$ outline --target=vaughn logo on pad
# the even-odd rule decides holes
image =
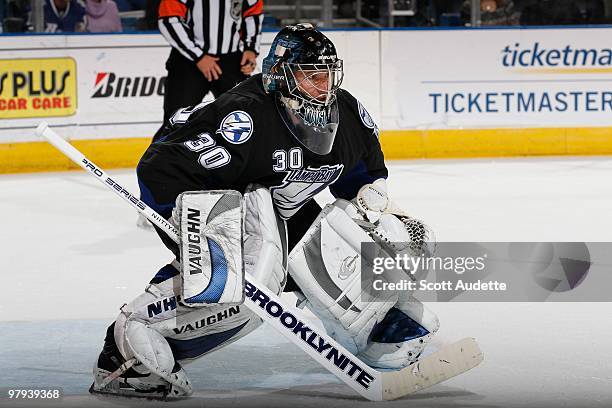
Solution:
[[[207,304],[241,303],[244,298],[244,271],[242,261],[242,197],[239,192],[231,190],[221,190],[217,191],[194,191],[181,193],[177,201],[177,212],[180,235],[180,255],[183,304],[187,306],[199,306]]]

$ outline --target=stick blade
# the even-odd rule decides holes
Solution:
[[[382,372],[382,394],[383,400],[393,400],[429,387],[454,377],[475,367],[483,361],[484,356],[474,338],[466,338],[447,346],[432,354],[401,370]]]

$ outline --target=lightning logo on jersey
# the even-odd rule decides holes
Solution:
[[[284,178],[282,185],[270,188],[272,198],[279,212],[279,215],[284,219],[288,219],[296,213],[304,204],[318,193],[338,179],[345,165],[341,164],[334,165],[325,165],[318,168],[313,168],[290,170]]]
[[[220,127],[216,132],[217,134],[221,134],[225,140],[233,144],[241,144],[247,141],[253,133],[253,121],[250,115],[243,111],[233,111],[226,116],[221,123]]]
[[[371,116],[362,104],[358,101],[357,100],[358,106],[358,111],[362,122],[367,128],[371,129],[375,132],[377,139],[379,135],[379,130],[375,122]]]

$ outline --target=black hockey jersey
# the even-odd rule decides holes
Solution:
[[[336,197],[350,199],[355,197],[360,187],[387,175],[376,126],[364,107],[347,91],[340,89],[338,93],[339,124],[331,153],[319,156],[304,147],[285,125],[276,107],[275,97],[264,92],[261,75],[255,75],[224,94],[214,102],[180,110],[174,115],[161,138],[150,146],[141,159],[137,169],[142,200],[164,217],[169,218],[177,197],[182,192],[191,190],[232,189],[243,192],[249,183],[257,183],[269,188],[275,205],[281,217],[288,219],[305,203],[327,186]]]

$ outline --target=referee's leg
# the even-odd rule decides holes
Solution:
[[[210,89],[211,85],[197,67],[195,62],[189,60],[180,54],[176,49],[172,49],[170,56],[166,62],[167,76],[165,84],[164,107],[164,122],[165,124],[177,109],[188,106],[195,105],[201,102]]]
[[[222,70],[222,74],[218,80],[212,82],[212,91],[215,97],[217,98],[223,93],[229,90],[239,83],[248,78],[249,77],[240,71],[240,64],[242,57],[242,53],[240,52],[221,55],[218,62],[220,67]]]

